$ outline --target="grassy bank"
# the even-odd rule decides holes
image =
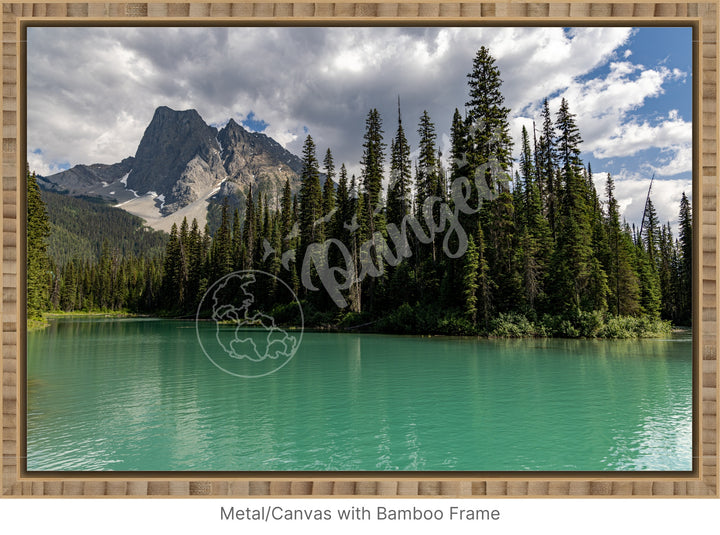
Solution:
[[[619,339],[649,338],[669,335],[674,328],[669,321],[645,317],[617,316],[597,311],[534,317],[516,313],[500,314],[490,319],[484,327],[473,324],[460,313],[444,311],[431,307],[403,305],[391,313],[380,317],[346,312],[340,317],[331,317],[312,310],[306,316],[306,326],[336,330],[354,330],[366,332],[424,335],[478,336],[492,338],[509,338],[542,337]]]
[[[144,317],[144,315],[132,313],[127,311],[72,311],[68,312],[64,311],[43,312],[42,318],[29,318],[27,322],[27,331],[30,332],[41,330],[47,328],[50,324],[49,320],[54,318],[77,317]]]

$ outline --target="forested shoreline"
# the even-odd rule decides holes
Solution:
[[[662,224],[648,195],[642,229],[621,221],[613,178],[608,174],[602,196],[596,190],[591,169],[580,160],[581,134],[566,99],[553,114],[545,99],[541,124],[521,132],[519,160],[513,165],[508,110],[503,104],[501,75],[490,52],[484,47],[477,52],[468,78],[469,96],[462,115],[457,107],[452,115],[451,155],[440,154],[434,124],[426,111],[418,121],[418,159],[412,162],[399,102],[397,122],[388,146],[379,112],[374,108],[367,114],[359,177],[349,176],[344,163],[337,168],[330,148],[320,155],[310,134],[304,142],[301,189],[294,195],[288,180],[278,200],[249,190],[245,206],[231,206],[225,198],[218,229],[200,228],[196,220],[173,226],[163,253],[157,254],[157,236],[151,248],[121,249],[108,239],[91,258],[48,258],[47,247],[51,226],[33,174],[28,173],[28,317],[35,318],[48,311],[123,311],[174,317],[194,317],[205,291],[218,279],[236,270],[261,270],[285,282],[301,300],[307,326],[337,329],[361,328],[392,333],[509,336],[621,337],[646,336],[668,332],[671,325],[691,324],[692,215],[688,197],[679,199],[679,234],[676,240],[668,223]],[[279,286],[271,283],[258,298],[277,320],[291,323],[296,319],[282,316],[287,303],[278,302]],[[335,281],[334,291],[327,291],[329,272]],[[461,209],[460,201],[478,210]],[[327,178],[321,186],[321,170]]]

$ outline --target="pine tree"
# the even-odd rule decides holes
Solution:
[[[281,232],[283,240],[287,240],[293,226],[294,221],[293,210],[293,203],[291,187],[289,177],[284,185],[281,203]]]
[[[486,251],[489,270],[489,277],[492,282],[493,292],[493,305],[496,311],[505,312],[516,309],[518,305],[522,303],[522,284],[521,263],[522,253],[518,239],[512,195],[504,190],[496,199],[485,203],[486,209],[482,210],[483,224],[483,229],[486,239]]]
[[[558,210],[559,190],[555,180],[556,175],[555,148],[555,132],[547,98],[543,103],[543,108],[541,114],[543,121],[541,135],[536,150],[536,169],[538,185],[543,203],[547,211],[547,215],[554,239],[557,233],[556,214]]]
[[[478,286],[479,254],[473,237],[471,234],[468,238],[468,247],[464,258],[463,281],[464,313],[467,319],[474,325],[477,323],[478,303]]]
[[[561,210],[558,214],[557,242],[552,266],[553,274],[553,293],[556,313],[586,309],[586,292],[590,283],[594,264],[594,254],[591,246],[592,230],[587,209],[584,183],[583,179],[575,175],[573,168],[568,167],[565,184],[562,191]]]
[[[299,222],[300,226],[300,245],[297,260],[298,264],[302,265],[306,250],[310,244],[317,243],[324,241],[322,224],[317,221],[322,217],[322,196],[319,179],[319,170],[315,152],[315,145],[312,137],[308,135],[304,144],[303,157],[302,182],[300,192]]]
[[[367,238],[374,238],[376,232],[385,232],[385,215],[382,193],[383,170],[385,158],[384,150],[386,146],[383,140],[382,122],[378,110],[373,108],[368,114],[366,121],[366,130],[364,135],[363,156],[361,161],[363,189],[363,203],[358,205],[363,208],[362,220],[367,222]],[[367,295],[368,310],[372,310],[375,298],[375,294],[379,281],[374,277],[369,277],[366,284],[362,284],[363,290]],[[370,254],[372,262],[380,271],[384,271],[383,261],[378,252],[377,247],[372,247]]]
[[[456,107],[452,118],[451,135],[450,174],[451,184],[458,178],[463,177],[468,178],[467,158],[468,150],[468,135],[467,126],[458,109]]]
[[[212,260],[210,275],[211,280],[214,281],[233,271],[233,256],[232,258],[233,247],[231,229],[229,217],[229,202],[226,196],[223,201],[222,209],[221,222],[220,226],[216,232],[212,242],[211,256]]]
[[[651,198],[648,196],[645,209],[645,218],[642,237],[649,260],[653,269],[657,269],[658,259],[660,254],[659,249],[661,237],[660,236],[660,224]]]
[[[340,170],[338,185],[336,196],[337,214],[335,220],[335,226],[333,232],[333,237],[339,240],[347,246],[348,244],[347,239],[348,237],[345,225],[350,223],[352,219],[353,213],[352,201],[350,195],[346,165],[342,163]]]
[[[575,115],[570,113],[567,100],[564,97],[561,101],[561,105],[557,113],[555,126],[558,133],[555,145],[557,153],[556,158],[561,165],[566,178],[569,173],[570,169],[576,176],[580,176],[582,171],[582,163],[580,160],[580,151],[579,147],[582,139],[575,121]]]
[[[249,189],[247,197],[245,211],[242,234],[242,244],[243,256],[242,269],[247,270],[253,269],[255,259],[256,245],[257,223],[256,210],[253,195],[252,185]]]
[[[610,312],[617,315],[636,315],[640,312],[639,293],[639,281],[634,268],[633,247],[629,233],[622,230],[620,223],[618,204],[614,194],[614,181],[609,173],[606,182],[607,209],[606,220],[606,231],[608,239],[608,254],[605,263],[605,269],[608,281],[608,307]]]
[[[430,119],[427,111],[424,111],[420,119],[418,130],[419,140],[419,151],[417,173],[415,181],[416,185],[416,207],[421,218],[422,206],[426,198],[436,195],[438,179],[438,169],[435,126]]]
[[[692,242],[692,214],[689,200],[683,191],[681,199],[679,218],[679,286],[678,290],[679,314],[680,321],[687,323],[691,322],[692,306],[692,251],[693,247]]]
[[[178,232],[177,224],[173,223],[167,245],[164,259],[161,296],[163,306],[168,310],[176,310],[178,305],[177,296],[177,275],[180,271],[181,259],[180,242]],[[106,245],[104,246],[100,261],[101,274],[108,272],[104,267],[104,260],[108,257]],[[101,293],[100,303],[102,308],[106,306],[105,302],[106,300]],[[103,283],[102,286],[106,286],[110,283]]]
[[[330,150],[328,147],[324,160],[324,166],[326,177],[325,183],[323,185],[322,202],[323,200],[323,213],[326,218],[335,208],[335,189],[334,185],[335,175],[335,170],[334,161]]]
[[[383,169],[385,158],[384,150],[386,146],[383,140],[382,122],[378,110],[373,108],[368,114],[366,121],[366,130],[364,135],[363,154],[361,162],[363,187],[365,196],[365,207],[367,211],[371,235],[375,232],[384,230],[384,225],[382,191]]]
[[[401,113],[398,104],[398,126],[396,134],[391,144],[390,183],[388,187],[387,216],[388,223],[392,223],[400,228],[403,219],[410,214],[412,205],[411,185],[410,148],[403,130]]]
[[[535,170],[533,160],[533,156],[530,147],[528,132],[525,126],[523,125],[521,134],[522,138],[521,139],[522,149],[520,157],[520,176],[522,180],[521,185],[521,189],[525,204],[529,204],[529,198],[532,185],[534,181]]]
[[[45,206],[41,198],[35,174],[26,173],[27,201],[27,310],[28,318],[39,318],[42,311],[48,307],[48,301],[50,285],[50,279],[48,271],[49,261],[47,254],[47,240],[50,234],[50,229],[48,217]]]
[[[242,229],[240,219],[239,209],[235,208],[233,212],[232,234],[231,259],[233,270],[238,270],[242,269]]]
[[[465,104],[468,108],[469,149],[468,154],[472,177],[480,165],[491,163],[497,168],[495,173],[489,168],[485,171],[484,176],[490,189],[494,190],[502,186],[494,183],[507,177],[493,175],[500,171],[505,174],[510,167],[512,144],[509,132],[509,108],[503,107],[504,97],[501,92],[502,81],[500,77],[500,72],[487,48],[482,46],[474,58],[472,72],[467,75],[470,100]]]

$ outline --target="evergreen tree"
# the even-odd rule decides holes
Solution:
[[[284,185],[281,203],[281,232],[283,240],[287,240],[293,226],[294,221],[292,192],[289,177]]]
[[[242,247],[242,229],[240,219],[239,209],[235,208],[233,212],[232,235],[231,255],[231,259],[233,270],[238,270],[242,269],[242,256],[243,252]]]
[[[335,227],[333,231],[333,237],[339,240],[345,245],[349,245],[347,241],[348,236],[345,225],[350,223],[353,217],[353,210],[352,201],[349,188],[347,172],[344,162],[340,169],[339,180],[336,195],[337,214],[335,220]]]
[[[573,167],[569,167],[566,171],[566,179],[561,198],[561,210],[558,215],[557,242],[552,267],[554,275],[553,279],[555,312],[572,311],[587,309],[587,296],[586,292],[589,288],[594,266],[594,256],[592,248],[592,230],[587,208],[584,181],[574,173]]]
[[[506,312],[517,309],[523,299],[521,265],[522,252],[518,241],[517,228],[512,194],[504,190],[496,199],[485,203],[486,209],[482,210],[483,222],[483,230],[486,237],[486,251],[489,270],[489,277],[492,282],[492,302],[495,310],[499,312]]]
[[[383,140],[382,122],[378,110],[373,108],[368,114],[366,121],[366,130],[364,135],[363,156],[361,161],[363,188],[363,202],[357,205],[363,208],[364,214],[359,214],[363,222],[367,222],[367,238],[374,238],[375,232],[385,232],[385,218],[382,191],[383,169],[385,158],[384,150],[386,146]],[[374,277],[369,277],[363,285],[363,290],[367,296],[368,309],[372,310],[377,286],[379,281]],[[376,245],[370,251],[371,261],[380,271],[384,271],[383,261],[379,254]]]
[[[178,275],[181,269],[181,247],[178,232],[177,224],[173,223],[166,249],[163,267],[163,272],[161,293],[163,306],[168,310],[176,310],[178,305],[177,299]],[[104,267],[104,261],[108,256],[106,247],[103,247],[103,252],[101,256],[100,263],[101,273],[105,273],[109,271]],[[100,301],[101,307],[106,307],[106,300],[101,292]],[[107,286],[109,282],[102,285]]]
[[[543,203],[547,211],[547,215],[554,239],[557,233],[556,215],[557,211],[559,193],[557,184],[555,182],[556,172],[555,151],[555,131],[549,108],[548,100],[546,98],[543,103],[543,108],[541,114],[543,121],[541,135],[536,150],[536,169],[538,180],[538,185]]]
[[[220,226],[216,232],[212,244],[211,257],[212,259],[210,273],[210,277],[212,281],[216,280],[233,271],[233,247],[231,227],[229,216],[229,203],[226,196],[223,201],[222,209],[221,222]]]
[[[502,80],[494,59],[487,48],[482,46],[474,58],[472,72],[467,74],[470,100],[465,104],[468,108],[469,145],[468,158],[473,176],[479,166],[492,162],[503,172],[507,172],[511,163],[512,141],[509,134],[509,108],[503,107],[504,97],[501,92]],[[491,191],[499,186],[494,182],[505,177],[494,176],[490,168],[483,174]]]
[[[578,128],[575,121],[575,115],[570,113],[567,100],[563,98],[556,117],[556,128],[558,134],[555,146],[557,153],[557,161],[562,165],[563,173],[566,178],[570,170],[577,176],[580,176],[582,169],[582,163],[580,160],[580,150],[579,146],[582,141]]]
[[[648,258],[653,269],[657,269],[657,266],[660,253],[659,249],[661,240],[660,233],[660,224],[651,198],[648,196],[645,209],[645,219],[643,227],[643,239]]]
[[[531,153],[528,133],[526,127],[523,125],[521,133],[521,142],[522,148],[520,158],[520,176],[522,180],[521,185],[521,191],[524,198],[524,202],[528,205],[531,186],[534,182],[535,170],[532,151]]]
[[[253,269],[255,259],[255,255],[257,223],[256,211],[252,187],[250,187],[248,193],[246,203],[242,234],[242,244],[243,256],[242,269],[247,270]]]
[[[478,287],[479,254],[473,237],[471,234],[468,238],[468,247],[465,254],[463,276],[464,313],[467,319],[474,325],[477,323]]]
[[[612,177],[608,173],[606,183],[607,208],[606,221],[606,232],[608,239],[608,253],[605,265],[608,281],[608,307],[610,312],[617,315],[635,315],[639,313],[639,284],[637,275],[634,268],[633,247],[629,233],[623,231],[620,224],[618,204],[614,194],[615,187]]]
[[[39,318],[42,311],[48,307],[48,303],[50,284],[50,279],[48,271],[49,265],[49,260],[47,256],[47,240],[50,234],[50,229],[47,212],[41,198],[35,175],[26,172],[27,210],[27,255],[26,259],[27,273],[27,318]]]
[[[334,161],[330,149],[327,150],[324,160],[324,166],[326,178],[323,188],[322,198],[323,202],[323,213],[326,218],[335,208],[335,190],[334,186],[335,174],[335,170]]]
[[[363,156],[361,161],[363,186],[365,198],[365,208],[367,212],[371,234],[384,229],[382,191],[383,169],[385,158],[384,150],[386,146],[383,140],[382,122],[378,110],[373,108],[368,114],[366,121],[366,130],[364,135]]]
[[[315,145],[312,137],[308,135],[305,142],[303,152],[302,182],[300,192],[299,222],[300,226],[300,242],[299,255],[297,259],[298,264],[302,265],[306,250],[310,244],[324,241],[322,225],[318,220],[322,217],[322,193],[320,188],[318,163],[315,153]]]
[[[418,212],[422,211],[422,206],[426,198],[436,195],[438,182],[438,169],[435,126],[430,119],[427,111],[424,111],[420,119],[418,130],[419,140],[419,151],[417,173],[415,182],[416,184],[416,203]],[[422,217],[420,212],[419,216]]]
[[[411,186],[410,147],[407,141],[402,124],[402,118],[398,105],[398,127],[395,137],[391,143],[390,183],[388,187],[387,216],[388,223],[394,223],[399,229],[402,221],[411,211],[412,203]]]
[[[691,319],[692,307],[692,251],[693,247],[692,242],[692,216],[690,203],[684,191],[681,196],[679,219],[679,259],[678,312],[679,320],[685,323],[689,323]]]

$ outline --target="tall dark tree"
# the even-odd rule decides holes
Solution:
[[[645,218],[643,226],[643,234],[642,239],[650,262],[653,268],[657,269],[660,252],[659,250],[661,238],[661,232],[659,220],[654,205],[650,196],[648,196],[646,201],[645,214]]]
[[[323,191],[322,195],[323,203],[323,214],[327,217],[335,208],[335,169],[334,160],[330,149],[328,148],[323,162],[326,176],[326,179],[323,185]]]
[[[436,137],[435,126],[426,110],[421,116],[418,129],[419,143],[419,153],[416,180],[416,202],[418,211],[422,209],[422,205],[427,197],[435,196],[438,190],[439,170],[437,158]]]
[[[364,136],[363,155],[361,162],[362,170],[362,180],[371,233],[383,230],[384,225],[382,191],[383,169],[385,158],[385,149],[386,145],[383,141],[382,121],[378,109],[371,109],[366,120],[366,128]]]
[[[382,196],[382,186],[386,144],[383,141],[383,134],[381,117],[377,109],[371,109],[366,120],[366,128],[364,136],[363,155],[361,162],[362,169],[363,197],[363,202],[358,205],[363,208],[364,214],[359,215],[363,222],[367,222],[367,237],[374,237],[376,232],[385,232],[385,209]],[[362,287],[367,297],[367,308],[371,310],[374,305],[376,288],[380,281],[374,277],[370,277]],[[373,246],[370,252],[370,260],[380,271],[384,270],[383,260],[379,254],[377,246]]]
[[[508,178],[494,175],[507,173],[511,163],[512,142],[509,132],[509,108],[504,106],[504,97],[501,91],[502,80],[494,59],[487,48],[482,46],[473,60],[473,70],[467,75],[470,99],[466,104],[468,114],[467,118],[470,138],[468,155],[473,176],[478,167],[484,164],[493,163],[483,173],[489,187],[494,190],[499,186],[494,182]]]
[[[543,103],[543,108],[541,114],[542,120],[541,134],[536,149],[536,169],[538,185],[543,203],[546,208],[547,215],[554,238],[557,230],[556,218],[559,196],[559,189],[556,183],[555,138],[555,131],[547,98]]]
[[[47,308],[50,287],[49,260],[47,254],[47,240],[50,234],[50,229],[47,212],[41,197],[35,174],[26,173],[27,209],[27,312],[28,318],[37,318],[41,316],[41,312]]]
[[[556,156],[557,160],[560,164],[565,176],[565,181],[570,169],[577,176],[581,176],[582,170],[582,163],[580,159],[580,145],[582,141],[575,119],[575,115],[570,112],[567,100],[564,97],[561,101],[561,105],[557,113],[555,126],[558,133],[555,144]]]
[[[404,217],[410,213],[412,206],[410,148],[404,132],[400,110],[398,104],[398,127],[394,138],[391,143],[390,183],[388,187],[387,214],[387,221],[394,224],[399,228]]]
[[[681,199],[679,218],[679,291],[678,297],[679,305],[679,317],[681,322],[689,323],[691,319],[692,273],[692,251],[693,247],[692,236],[692,213],[689,200],[683,191]]]
[[[246,203],[242,235],[242,244],[243,256],[242,269],[246,270],[251,269],[254,264],[255,258],[256,239],[257,231],[257,223],[256,208],[253,196],[252,185],[248,192]]]
[[[232,255],[233,249],[231,223],[229,213],[229,202],[226,196],[223,201],[222,209],[221,222],[220,226],[216,232],[212,244],[210,278],[212,282],[233,271],[233,257]]]
[[[637,275],[634,269],[633,245],[629,234],[623,231],[620,223],[618,203],[614,193],[615,188],[612,176],[608,173],[606,182],[607,212],[605,219],[606,231],[608,239],[608,252],[605,264],[605,269],[608,279],[608,308],[611,313],[618,315],[637,315],[639,311],[639,284]]]
[[[300,226],[300,244],[298,262],[301,266],[307,248],[310,244],[324,241],[322,225],[319,221],[323,214],[323,201],[319,178],[319,170],[315,145],[312,137],[308,134],[303,149],[303,167],[301,176],[302,180],[300,192],[299,222]]]

